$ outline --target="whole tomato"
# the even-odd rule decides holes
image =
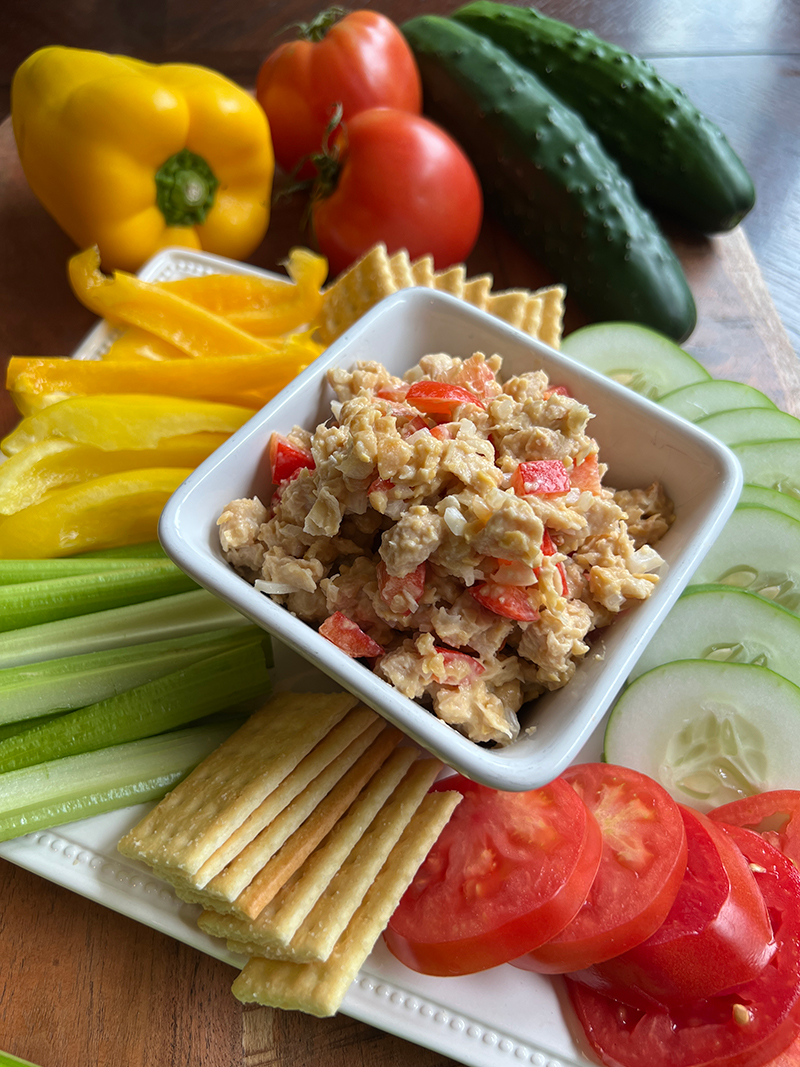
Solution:
[[[483,200],[480,184],[470,161],[452,138],[439,127],[421,116],[393,109],[374,109],[357,114],[341,131],[314,190],[310,215],[321,253],[328,258],[331,274],[339,273],[379,241],[385,244],[390,254],[404,247],[412,259],[431,253],[437,270],[464,261],[474,246],[482,222]]]
[[[276,161],[284,170],[291,172],[303,158],[320,151],[334,105],[340,104],[345,121],[364,110],[376,107],[389,107],[420,114],[422,97],[420,74],[410,48],[396,25],[377,11],[358,10],[342,18],[342,9],[333,8],[322,13],[313,22],[297,26],[300,39],[280,45],[262,64],[257,79],[256,96],[268,116]],[[313,165],[306,163],[298,173],[301,178],[314,174]]]

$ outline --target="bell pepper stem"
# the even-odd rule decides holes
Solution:
[[[157,204],[165,219],[168,226],[191,226],[203,223],[212,206],[219,183],[205,159],[184,148],[165,161],[155,175]]]

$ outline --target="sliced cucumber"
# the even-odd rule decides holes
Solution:
[[[737,505],[717,539],[692,576],[692,584],[718,583],[748,590],[781,605],[796,615],[800,614],[800,523],[785,514],[756,505]]]
[[[741,408],[759,408],[778,410],[775,404],[763,393],[751,386],[735,381],[712,379],[684,386],[660,397],[659,404],[678,415],[692,421],[717,412]]]
[[[630,682],[663,663],[689,659],[752,663],[765,666],[800,687],[800,619],[781,606],[741,589],[720,585],[690,586],[679,598],[635,665],[629,678]]]
[[[739,500],[739,504],[753,504],[779,511],[800,522],[800,498],[765,487],[745,484],[742,489]]]
[[[736,445],[731,447],[742,467],[745,483],[773,489],[800,499],[800,440],[793,438]]]
[[[710,379],[710,374],[694,358],[665,336],[638,324],[622,322],[608,322],[583,327],[565,337],[561,347],[562,353],[649,398],[655,400],[680,387]]]
[[[711,414],[697,420],[697,425],[729,446],[753,442],[773,441],[779,439],[800,438],[800,420],[791,415],[778,410],[755,408],[746,408]]]
[[[658,780],[676,799],[704,811],[741,796],[769,790],[800,787],[798,752],[800,741],[800,688],[765,667],[741,663],[723,663],[705,660],[688,660],[664,664],[641,676],[623,692],[611,712],[605,733],[604,756],[608,762],[631,767]]]

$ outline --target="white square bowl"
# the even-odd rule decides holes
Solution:
[[[171,498],[162,515],[158,534],[169,556],[196,580],[284,642],[450,766],[481,783],[509,791],[534,789],[552,780],[571,762],[603,717],[632,666],[715,539],[739,497],[742,473],[731,452],[703,431],[474,307],[436,290],[417,288],[399,291],[372,309],[199,467]],[[475,350],[503,356],[503,377],[543,368],[553,384],[563,384],[596,415],[588,430],[599,442],[601,459],[609,468],[605,483],[615,488],[645,487],[660,479],[675,505],[676,521],[658,546],[667,563],[653,595],[597,634],[568,686],[540,697],[520,711],[521,731],[517,740],[504,748],[478,745],[399,692],[243,579],[223,560],[215,521],[230,500],[256,495],[266,502],[272,493],[267,448],[272,431],[285,433],[296,423],[311,430],[329,418],[332,393],[326,379],[327,369],[366,359],[380,361],[399,377],[425,354],[440,352],[467,359]]]

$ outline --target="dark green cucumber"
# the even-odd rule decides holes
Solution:
[[[487,204],[503,218],[522,242],[540,259],[593,319],[634,321],[680,341],[689,336],[696,322],[696,309],[682,268],[652,217],[639,203],[630,184],[579,115],[561,103],[534,75],[520,66],[504,50],[459,22],[434,16],[422,16],[401,27],[416,56],[422,75],[426,112],[458,140],[478,170]]]
[[[724,232],[736,226],[755,204],[755,190],[748,172],[720,130],[692,104],[682,91],[661,77],[651,64],[588,32],[542,15],[535,10],[482,0],[477,0],[456,11],[452,16],[507,50],[515,60],[535,74],[570,107],[579,112],[633,183],[640,197],[706,233]]]

